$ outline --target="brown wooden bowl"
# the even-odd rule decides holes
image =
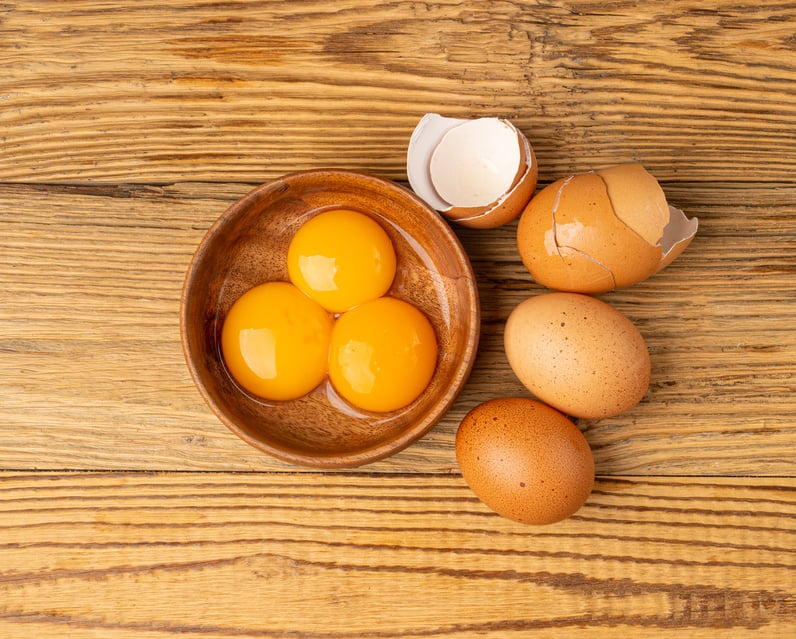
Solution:
[[[446,221],[411,192],[396,183],[362,173],[336,170],[313,170],[290,174],[257,188],[229,207],[209,230],[197,249],[188,270],[181,298],[181,334],[183,349],[190,372],[206,403],[227,427],[249,444],[281,460],[294,464],[328,468],[353,467],[379,460],[401,450],[427,433],[448,410],[470,374],[479,339],[480,311],[476,283],[468,257]],[[247,290],[266,281],[288,281],[286,258],[289,241],[298,228],[317,212],[338,206],[370,214],[380,222],[394,244],[397,256],[397,273],[389,294],[415,304],[430,318],[438,337],[439,353],[435,376],[420,397],[404,409],[387,413],[371,413],[352,407],[337,396],[327,379],[302,399],[273,403],[256,397],[238,387],[224,366],[220,344],[221,327],[232,304]]]

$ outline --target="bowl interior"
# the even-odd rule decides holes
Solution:
[[[230,207],[213,225],[197,249],[187,275],[182,297],[181,324],[183,346],[190,371],[207,404],[231,430],[253,446],[287,462],[320,467],[358,466],[397,452],[426,433],[450,407],[470,372],[478,341],[480,316],[476,284],[468,258],[447,223],[408,190],[395,183],[361,173],[329,170],[294,173],[257,188]],[[336,207],[343,207],[369,214],[379,221],[394,243],[397,256],[397,274],[389,294],[415,304],[429,317],[437,333],[439,352],[436,374],[422,395],[406,408],[388,413],[371,413],[357,409],[340,398],[327,380],[304,398],[287,402],[268,402],[240,389],[225,368],[220,349],[221,326],[230,307],[247,290],[266,281],[288,281],[286,258],[289,242],[299,227],[316,213]]]

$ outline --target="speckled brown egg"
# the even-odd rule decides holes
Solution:
[[[594,461],[588,442],[572,421],[551,407],[529,398],[512,397],[489,400],[473,408],[463,419],[457,432],[455,445],[457,460],[464,479],[475,494],[487,506],[504,517],[526,524],[549,524],[563,520],[577,511],[590,495],[594,480]]]
[[[617,415],[636,405],[646,393],[650,382],[651,364],[645,341],[636,326],[622,313],[608,304],[591,296],[573,293],[554,292],[533,296],[516,306],[507,319],[504,334],[504,346],[507,359],[516,376],[535,397],[570,416],[594,419]]]

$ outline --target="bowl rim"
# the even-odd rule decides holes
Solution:
[[[228,206],[208,228],[193,253],[184,277],[180,298],[179,328],[183,355],[193,382],[206,404],[220,421],[241,440],[274,458],[293,465],[326,469],[358,467],[389,457],[403,450],[429,432],[449,410],[459,395],[470,375],[478,349],[480,337],[480,298],[471,262],[458,237],[447,221],[408,188],[393,180],[357,170],[320,168],[295,171],[280,176],[256,186]],[[195,276],[201,265],[203,252],[219,232],[232,222],[256,200],[269,191],[287,188],[291,183],[300,182],[308,177],[319,178],[345,177],[380,185],[414,201],[415,205],[427,213],[429,219],[445,237],[450,249],[456,252],[456,261],[466,269],[463,278],[469,282],[468,333],[464,350],[453,369],[453,381],[439,401],[393,437],[349,452],[311,453],[303,452],[252,436],[231,419],[209,392],[200,373],[197,355],[189,347],[188,301],[193,289]]]

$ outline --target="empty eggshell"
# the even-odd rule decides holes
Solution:
[[[518,217],[535,192],[538,170],[535,155],[526,137],[507,120],[496,118],[480,118],[471,120],[446,117],[433,113],[424,116],[413,131],[407,153],[407,177],[414,192],[434,209],[461,225],[476,228],[492,228],[506,223]]]
[[[518,223],[517,242],[521,259],[535,280],[544,286],[563,291],[586,293],[600,293],[641,282],[670,264],[689,245],[697,230],[697,218],[688,219],[683,212],[669,205],[657,180],[639,163],[629,163],[560,179],[540,191],[525,208]]]
[[[458,465],[467,484],[482,502],[502,516],[526,524],[549,524],[563,520],[576,512],[586,501],[593,487],[595,467],[589,444],[578,428],[561,413],[542,403],[528,398],[511,397],[491,399],[476,406],[463,419],[457,431],[455,446]]]
[[[456,203],[459,207],[479,207],[489,205],[510,189],[524,160],[514,127],[496,118],[482,118],[463,122],[447,131],[431,155],[429,170],[435,188],[444,201]]]

